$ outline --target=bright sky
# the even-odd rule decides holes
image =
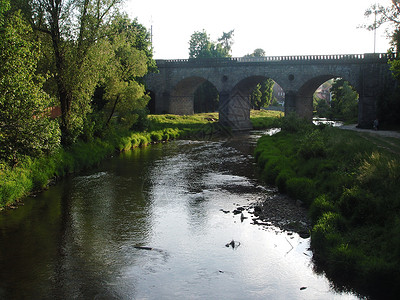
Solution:
[[[139,22],[148,28],[153,25],[153,35],[154,57],[160,59],[188,58],[190,36],[196,31],[205,30],[210,36],[212,41],[216,41],[223,33],[234,29],[234,43],[232,49],[232,57],[239,57],[251,53],[257,48],[263,48],[267,56],[319,54],[353,54],[370,53],[374,51],[374,33],[357,27],[361,25],[373,23],[373,19],[368,20],[364,16],[364,12],[371,4],[378,3],[388,7],[390,0],[243,0],[202,0],[198,1],[182,0],[125,0],[124,9],[132,19],[137,18]],[[376,52],[386,52],[389,47],[389,42],[383,28],[378,28],[376,36]]]

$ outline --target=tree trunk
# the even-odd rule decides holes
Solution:
[[[115,111],[117,104],[119,100],[119,95],[118,95],[114,103],[112,110],[106,123],[106,126],[109,126],[109,123]]]

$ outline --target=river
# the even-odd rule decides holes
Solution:
[[[22,207],[0,213],[0,299],[358,299],[354,294],[335,290],[325,276],[314,272],[309,239],[273,226],[252,225],[252,215],[246,210],[241,214],[232,214],[233,209],[251,206],[271,191],[259,184],[251,154],[257,137],[253,134],[211,141],[194,141],[184,140],[155,145],[122,153],[104,161],[99,167],[74,175],[69,176],[35,197],[26,198]],[[235,248],[228,244],[234,240]]]

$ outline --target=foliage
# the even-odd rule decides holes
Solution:
[[[265,51],[263,49],[259,48],[256,49],[252,52],[254,53],[248,54],[247,54],[243,57],[264,57],[265,55]]]
[[[157,72],[157,67],[155,62],[153,59],[153,49],[151,43],[151,39],[150,34],[146,28],[141,24],[139,23],[137,19],[132,20],[125,14],[115,16],[110,27],[109,39],[113,40],[113,36],[119,37],[123,36],[126,40],[130,47],[138,50],[144,53],[146,57],[147,70],[150,72]]]
[[[338,275],[343,279],[343,272],[346,272],[346,279],[351,285],[374,295],[396,295],[399,291],[395,283],[400,277],[400,261],[398,257],[400,246],[399,236],[400,204],[398,197],[400,193],[400,160],[397,154],[385,150],[386,143],[384,138],[376,140],[376,145],[359,133],[341,130],[327,126],[284,126],[281,132],[271,136],[262,137],[258,142],[255,152],[257,164],[262,170],[262,177],[277,185],[280,191],[285,191],[296,199],[300,199],[310,208],[309,212],[313,223],[311,245],[315,251],[315,259],[324,265],[324,271],[330,276]]]
[[[315,99],[314,103],[315,109],[317,116],[323,118],[327,118],[331,119],[333,118],[330,103],[329,103],[324,99],[317,99],[313,98]]]
[[[5,14],[10,8],[10,1],[8,0],[0,0],[0,26],[3,26],[4,24]]]
[[[0,69],[0,159],[13,165],[24,155],[38,156],[44,153],[49,153],[58,146],[60,137],[57,123],[49,118],[48,113],[53,101],[41,89],[44,78],[36,74],[37,65],[40,54],[40,45],[34,41],[30,28],[22,19],[19,13],[9,14],[5,21],[4,26],[0,27],[0,58],[1,62]]]
[[[251,106],[252,104],[253,109],[260,109],[263,107],[267,107],[271,104],[273,96],[273,88],[275,83],[272,79],[268,79],[260,83],[258,83],[252,92],[250,96]]]
[[[57,0],[32,0],[27,3],[21,2],[23,6],[26,16],[31,22],[36,33],[44,42],[48,43],[45,48],[49,51],[48,58],[52,59],[46,71],[50,72],[54,79],[54,86],[51,90],[58,99],[62,114],[61,119],[62,143],[66,145],[74,142],[82,130],[85,118],[90,111],[90,102],[101,73],[108,60],[109,51],[103,47],[104,30],[112,18],[121,0],[103,0],[99,1],[91,0],[80,1],[76,0],[67,1]]]
[[[189,43],[189,58],[219,58],[230,57],[231,48],[233,43],[232,37],[233,39],[234,30],[232,30],[227,33],[224,32],[217,42],[211,41],[210,37],[204,29],[201,31],[197,31],[192,34]]]
[[[331,88],[332,96],[331,106],[332,112],[332,117],[340,119],[346,121],[357,119],[358,109],[358,95],[356,91],[352,88],[348,82],[342,79],[336,79],[333,83]]]
[[[332,85],[330,89],[332,97],[330,102],[323,99],[319,99],[314,94],[314,107],[318,116],[321,117],[325,117],[331,119],[336,119],[348,122],[356,122],[358,114],[358,94],[350,84],[346,81],[340,78],[332,80]]]

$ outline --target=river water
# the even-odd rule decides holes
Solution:
[[[250,206],[270,191],[258,184],[252,154],[256,135],[244,135],[239,137],[212,141],[176,141],[127,152],[106,160],[99,167],[66,178],[34,198],[26,198],[23,206],[0,214],[0,299],[357,299],[353,294],[336,292],[325,276],[314,273],[308,239],[272,226],[252,225],[251,215],[246,211],[242,212],[245,219],[231,213],[237,207]],[[225,246],[235,240],[235,247]]]

